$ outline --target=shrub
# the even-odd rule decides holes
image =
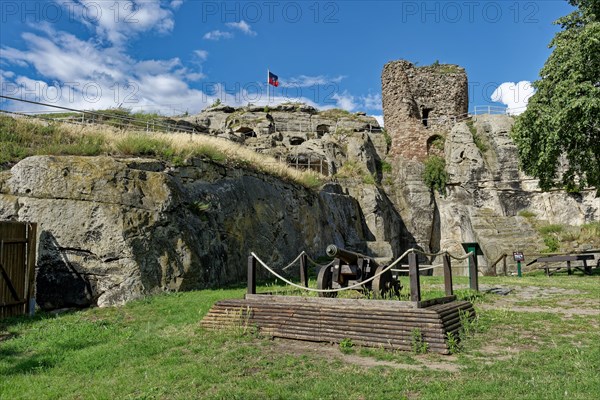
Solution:
[[[390,163],[386,161],[381,161],[381,168],[382,172],[387,173],[391,173],[392,171],[392,167],[391,163]]]
[[[445,138],[441,136],[437,136],[431,143],[431,147],[432,147],[438,150],[444,150],[445,142]]]
[[[446,186],[448,179],[448,175],[445,169],[445,161],[443,158],[436,156],[430,156],[425,162],[425,169],[423,173],[422,178],[424,182],[432,191],[437,190],[440,194],[445,195],[446,191]]]
[[[354,344],[350,338],[344,338],[339,344],[340,351],[346,354],[354,352],[353,351]]]
[[[543,239],[544,243],[547,247],[547,249],[542,250],[542,253],[549,253],[556,252],[559,248],[559,241],[557,237],[553,236],[544,236]]]
[[[472,136],[474,143],[479,150],[483,153],[484,153],[489,149],[488,147],[484,142],[482,138],[478,135],[476,127],[475,127],[473,122],[470,118],[466,123],[472,135]]]
[[[392,143],[392,139],[387,130],[383,129],[382,128],[382,132],[384,136],[387,146],[388,150],[391,147]]]
[[[411,332],[411,345],[412,349],[415,354],[422,354],[427,353],[428,349],[428,343],[424,339],[422,331],[418,328],[414,328]]]

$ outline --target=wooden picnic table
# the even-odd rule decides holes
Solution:
[[[572,269],[577,269],[583,272],[588,275],[592,275],[592,266],[587,264],[587,260],[594,260],[594,255],[590,254],[579,254],[575,255],[559,255],[555,256],[541,257],[534,261],[546,263],[543,267],[538,267],[545,270],[547,276],[551,276],[550,269],[554,269],[559,270],[565,267],[550,267],[548,263],[559,262],[566,262],[566,267],[569,275],[573,274],[572,273]],[[578,266],[572,267],[571,264],[572,261],[582,261],[583,269]]]

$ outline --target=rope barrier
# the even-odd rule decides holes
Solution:
[[[470,252],[463,256],[456,256],[452,254],[447,251],[444,251],[436,253],[428,253],[424,251],[417,249],[411,249],[413,253],[418,253],[424,255],[428,257],[436,257],[442,255],[446,255],[446,254],[453,258],[457,260],[463,260],[468,258],[473,252]]]
[[[468,258],[472,255],[474,255],[474,252],[471,251],[465,255],[460,257],[459,256],[455,256],[450,253],[445,252],[452,258],[458,260],[464,260]]]
[[[272,269],[265,263],[253,252],[251,254],[259,263],[264,268],[277,278],[289,285],[303,290],[321,293],[334,293],[353,289],[364,285],[374,280],[389,270],[397,272],[405,272],[405,269],[393,269],[401,260],[409,254],[416,253],[435,255],[447,254],[451,257],[458,260],[464,260],[474,253],[469,251],[465,256],[459,257],[447,252],[443,252],[435,254],[426,253],[417,249],[409,249],[399,257],[391,264],[375,275],[359,283],[350,286],[337,289],[318,289],[301,286],[285,278]],[[295,264],[299,260],[301,256],[306,254],[308,260],[316,266],[327,267],[331,266],[335,261],[324,265],[318,264],[303,251],[294,260],[281,270],[286,270]],[[420,271],[424,271],[441,267],[444,264],[440,264],[425,268],[419,268]]]
[[[394,267],[404,257],[414,251],[413,249],[409,249],[393,263],[388,266],[381,271],[370,278],[365,280],[361,282],[350,286],[337,289],[322,289],[308,288],[294,283],[290,281],[278,274],[262,261],[254,252],[250,254],[266,269],[279,279],[291,286],[301,289],[314,292],[325,293],[332,293],[339,292],[356,288],[364,285],[372,281]]]
[[[434,269],[438,268],[443,267],[443,264],[437,264],[429,267],[421,268],[419,268],[419,271],[425,271]],[[392,271],[397,272],[405,272],[409,270],[409,268],[407,267],[401,267],[397,269],[392,269]]]
[[[286,266],[287,267],[282,268],[283,271],[285,271],[291,267],[305,254],[306,254],[303,250],[293,261]]]
[[[335,262],[335,260],[334,260],[327,264],[320,264],[318,263],[313,259],[309,256],[307,254],[307,260],[311,262],[314,266],[323,267],[328,267],[334,264]]]

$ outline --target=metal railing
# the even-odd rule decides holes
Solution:
[[[114,113],[95,111],[82,110],[50,104],[27,100],[0,95],[0,98],[9,100],[51,108],[51,110],[45,111],[29,111],[21,112],[5,110],[0,110],[3,113],[23,116],[61,122],[80,124],[99,124],[106,125],[125,130],[132,129],[156,132],[164,132],[201,133],[198,131],[185,125],[173,124],[160,120],[150,119],[150,120],[121,115]],[[75,114],[72,116],[58,117],[54,118],[47,115],[57,114],[66,112]]]
[[[133,130],[131,131],[140,130],[150,133],[175,133],[200,134],[202,132],[184,125],[172,124],[163,121],[152,119],[149,120],[103,112],[82,110],[26,100],[0,95],[0,98],[53,108],[53,110],[19,111],[0,110],[0,113],[21,117],[37,119],[52,122],[65,123],[81,125],[104,125],[120,129],[124,131]],[[307,155],[307,161],[300,161],[300,155],[296,154],[293,160],[287,159],[277,158],[277,162],[287,164],[287,166],[300,170],[311,170],[326,176],[329,176],[329,165],[326,160],[319,158],[313,158]],[[72,115],[57,117],[52,117],[51,114],[66,114],[74,114]],[[221,138],[236,144],[236,141],[226,138]],[[258,153],[262,153],[261,149],[254,149]]]
[[[486,106],[474,106],[473,112],[470,114],[475,115],[489,114],[496,115],[504,115],[508,114],[508,109],[507,107],[497,106],[492,106],[488,105]]]

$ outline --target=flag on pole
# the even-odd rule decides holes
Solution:
[[[278,87],[279,85],[278,76],[270,72],[268,74],[268,84]]]

